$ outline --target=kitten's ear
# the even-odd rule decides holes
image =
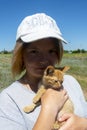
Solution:
[[[52,66],[48,66],[45,71],[45,75],[52,75],[54,72],[54,67]]]
[[[61,71],[65,73],[67,71],[70,69],[70,66],[65,66],[61,68]]]

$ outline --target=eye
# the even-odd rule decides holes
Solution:
[[[50,52],[48,53],[53,54],[58,52],[54,49],[52,49],[48,51]]]
[[[29,52],[34,54],[38,52],[35,50],[32,50]]]
[[[55,83],[59,82],[57,81],[59,80],[55,80]]]
[[[39,52],[36,50],[28,50],[28,53],[31,54],[37,54]]]
[[[61,79],[60,83],[62,84],[63,82]]]

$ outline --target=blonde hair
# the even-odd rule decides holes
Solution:
[[[16,43],[13,53],[12,62],[12,73],[14,77],[17,75],[21,74],[21,73],[24,69],[23,56],[22,58],[23,48],[23,42],[20,40],[19,39]]]
[[[20,38],[16,43],[13,53],[12,62],[12,73],[14,77],[21,74],[25,69],[24,65],[23,56],[23,52],[24,46],[23,45],[27,43],[23,43],[23,42]],[[51,38],[55,40],[54,41],[56,44],[57,49],[58,51],[57,50],[58,60],[58,64],[59,64],[62,58],[63,54],[63,47],[62,42],[54,38]]]
[[[62,41],[59,40],[54,38],[54,43],[56,44],[57,50],[58,61],[58,65],[61,61],[63,56],[63,46]]]

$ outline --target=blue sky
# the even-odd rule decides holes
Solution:
[[[64,38],[69,42],[67,45],[64,45],[64,49],[68,50],[83,49],[87,50],[87,0],[0,0],[0,51],[5,49],[7,50],[11,50],[13,49],[15,45],[16,31],[18,26],[23,18],[29,15],[31,15],[35,13],[38,13],[43,12],[49,15],[55,19],[62,33]]]

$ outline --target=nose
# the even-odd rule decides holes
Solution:
[[[49,62],[46,60],[44,61],[40,61],[41,64],[44,65],[42,64],[47,64]]]
[[[50,63],[46,60],[42,60],[41,62],[40,60],[40,65],[43,66],[48,66],[49,64]]]
[[[40,57],[40,65],[45,66],[49,65],[49,61],[47,56],[44,54],[43,53]]]

